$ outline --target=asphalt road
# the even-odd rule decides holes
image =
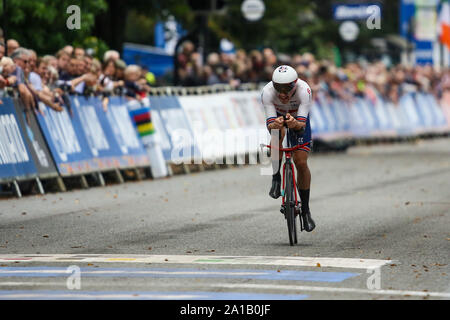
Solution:
[[[311,210],[317,226],[313,233],[299,233],[299,245],[289,247],[286,223],[279,210],[280,201],[269,198],[270,176],[260,175],[261,164],[175,176],[164,180],[138,182],[0,201],[0,299],[318,299],[450,299],[449,263],[450,247],[450,139],[423,140],[413,144],[393,144],[351,148],[345,154],[312,154],[309,162],[312,173]],[[72,291],[67,286],[67,277],[77,274],[69,266],[80,267],[80,282],[71,277]]]

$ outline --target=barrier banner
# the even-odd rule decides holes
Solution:
[[[118,167],[119,163],[117,158],[120,153],[117,146],[108,139],[103,128],[107,123],[104,114],[97,114],[97,109],[102,109],[101,103],[99,99],[95,97],[74,96],[70,96],[71,105],[73,112],[72,122],[79,123],[82,130],[87,141],[92,158],[90,160],[91,165],[98,170],[103,170]]]
[[[39,101],[39,108],[40,112],[37,115],[37,119],[42,132],[46,140],[60,175],[65,176],[88,173],[98,170],[93,161],[93,156],[90,147],[84,134],[80,123],[75,116],[70,115],[66,107],[59,113],[48,107],[43,103]]]
[[[125,109],[122,108],[122,114],[117,104],[104,111],[101,100],[97,97],[72,96],[71,99],[75,117],[74,120],[79,120],[93,156],[94,167],[101,171],[116,168],[123,168],[150,165],[146,155],[133,128],[129,115],[124,113]],[[125,129],[125,132],[111,129],[116,127]]]
[[[112,97],[109,99],[108,110],[106,113],[100,108],[96,108],[97,113],[104,124],[104,129],[107,137],[111,140],[111,144],[117,145],[119,164],[120,168],[149,166],[150,162],[146,152],[136,132],[133,122],[130,118],[125,99],[121,97]]]
[[[193,130],[188,120],[185,110],[183,110],[177,97],[173,96],[162,96],[160,97],[150,97],[152,109],[151,114],[156,131],[155,132],[156,138],[160,143],[165,160],[175,163],[181,163],[186,160],[197,159],[200,157],[200,153],[196,146],[194,138]]]
[[[1,99],[3,103],[0,107],[0,181],[10,181],[14,179],[20,180],[37,176],[37,170],[30,152],[27,147],[24,136],[24,132],[19,123],[12,98],[6,97]]]
[[[25,142],[35,164],[39,177],[46,178],[59,176],[52,157],[45,141],[43,137],[35,116],[34,112],[29,112],[29,116],[26,120],[25,108],[21,99],[16,98],[13,100],[18,122],[24,133]]]
[[[205,162],[214,161],[220,165],[225,156],[227,163],[232,163],[234,156],[238,156],[238,164],[243,164],[244,160],[243,155],[256,153],[260,151],[259,147],[261,143],[267,144],[270,140],[270,136],[265,124],[265,116],[263,107],[260,101],[260,93],[256,91],[237,91],[199,96],[183,96],[179,97],[180,104],[187,114],[187,118],[194,131],[194,138]]]
[[[235,150],[237,154],[252,153],[256,153],[260,151],[259,145],[264,144],[270,141],[268,131],[265,125],[265,117],[264,110],[260,101],[260,95],[254,92],[230,92],[223,95],[227,98],[228,109],[234,114],[236,129],[236,140],[237,146]]]

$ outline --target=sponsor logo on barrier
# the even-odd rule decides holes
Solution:
[[[8,114],[4,115],[0,115],[0,164],[15,164],[19,163],[28,162],[29,158],[24,142],[20,133],[20,130],[15,118],[12,114]]]
[[[45,110],[46,114],[43,118],[59,157],[63,161],[68,161],[68,155],[81,152],[81,148],[70,118],[66,110],[60,112],[56,112],[44,106],[42,106],[41,110]]]
[[[108,150],[110,147],[106,138],[103,130],[99,122],[99,120],[95,111],[94,106],[90,105],[83,106],[83,112],[79,112],[81,122],[92,153],[96,158],[99,154],[99,151],[104,150]]]
[[[106,114],[107,119],[114,134],[117,142],[123,154],[127,154],[131,151],[128,149],[136,149],[140,147],[139,141],[134,128],[129,118],[129,114],[127,109],[125,105],[116,105],[108,110]]]

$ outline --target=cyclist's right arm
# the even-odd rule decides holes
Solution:
[[[261,96],[261,101],[263,105],[266,117],[266,125],[268,130],[278,129],[278,130],[282,129],[284,125],[284,121],[282,116],[278,117],[277,118],[277,113],[274,105],[272,102],[272,98],[271,94],[267,88],[266,86],[262,91]]]

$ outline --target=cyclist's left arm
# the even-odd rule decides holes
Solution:
[[[296,130],[301,130],[306,127],[306,123],[310,110],[312,103],[312,93],[311,89],[305,81],[301,86],[299,93],[300,97],[300,104],[298,108],[296,117],[295,118],[297,121],[298,125]]]

